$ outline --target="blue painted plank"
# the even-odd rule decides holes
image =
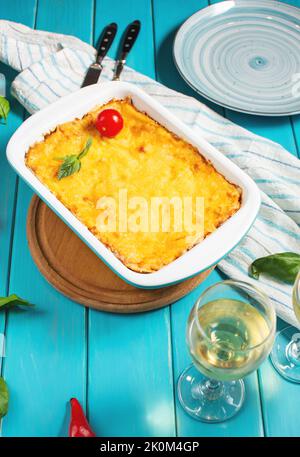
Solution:
[[[90,310],[89,331],[89,380],[88,398],[90,419],[99,435],[128,436],[171,436],[175,435],[170,337],[169,308],[138,315],[113,315]],[[137,2],[133,0],[115,0],[113,10],[109,0],[96,1],[95,33],[96,42],[103,26],[113,20],[119,24],[118,40],[129,22],[139,18],[142,22],[141,33],[128,59],[128,64],[151,77],[155,77],[154,54],[152,34],[151,2],[147,0]],[[115,42],[110,55],[115,56],[118,43]]]
[[[114,2],[114,8],[106,1],[102,1],[96,0],[95,7],[95,19],[94,44],[96,45],[103,27],[111,22],[116,22],[118,26],[118,31],[114,41],[111,47],[108,55],[113,58],[117,58],[118,50],[123,34],[128,24],[137,19],[142,20],[141,28],[139,36],[135,44],[133,49],[128,56],[126,64],[138,71],[148,75],[149,76],[155,78],[155,68],[153,50],[153,38],[151,0],[138,2],[131,0],[126,0],[122,2],[118,0]]]
[[[299,427],[295,425],[297,419],[298,411],[300,407],[299,386],[297,391],[294,385],[290,384],[278,375],[268,360],[259,371],[260,375],[260,386],[264,416],[265,430],[267,436],[300,436]],[[250,120],[244,119],[251,116],[234,113],[226,112],[226,117],[262,136],[277,142],[287,149],[292,155],[297,155],[297,147],[296,138],[293,132],[291,121],[289,118],[259,118],[254,116]],[[285,411],[284,418],[282,412]]]
[[[294,133],[295,143],[298,157],[300,158],[300,115],[296,115],[291,117],[291,121]]]
[[[199,423],[186,415],[178,403],[176,394],[177,433],[182,436],[261,436],[263,432],[262,419],[256,374],[254,373],[246,379],[247,393],[246,402],[240,414],[233,419],[225,423],[216,425]],[[202,7],[207,6],[207,1],[194,1],[186,2],[179,7],[174,8],[172,0],[161,2],[154,0],[155,36],[157,62],[163,64],[163,59],[167,61],[165,73],[158,71],[159,80],[173,88],[201,99],[192,91],[187,91],[170,60],[172,49],[175,29],[187,18]],[[221,279],[220,274],[215,270],[210,277],[191,294],[171,307],[171,316],[174,369],[175,382],[181,372],[190,362],[185,345],[185,331],[188,314],[198,296],[205,288]],[[164,57],[160,61],[162,51]],[[172,68],[173,72],[166,70]]]
[[[93,28],[94,0],[38,0],[38,17],[37,28],[51,32],[73,35],[87,42],[92,42]]]
[[[9,90],[10,84],[16,75],[16,72],[11,69],[4,64],[0,64],[0,73],[4,74],[6,78],[6,95],[10,102],[11,106],[11,111],[6,125],[0,125],[0,168],[1,172],[0,189],[1,200],[0,213],[0,246],[1,258],[0,281],[0,296],[4,296],[8,294],[8,286],[10,266],[10,262],[11,246],[13,234],[15,206],[16,200],[17,177],[8,164],[5,151],[8,140],[17,127],[22,123],[24,111],[20,105],[10,96]],[[21,21],[26,24],[31,25],[34,16],[36,5],[36,0],[27,1],[27,8],[24,8],[18,1],[18,7],[16,11],[12,3],[6,3],[1,8],[1,19]],[[5,334],[6,320],[6,315],[3,311],[0,315],[0,332]],[[0,357],[0,369],[2,372],[3,360]]]
[[[199,10],[207,6],[207,0],[190,0],[187,2],[170,6],[170,1],[152,0],[154,12],[155,24],[156,65],[158,80],[166,86],[185,94],[194,97],[200,101],[204,102],[213,109],[221,114],[223,113],[223,109],[215,104],[206,100],[192,89],[180,76],[175,65],[173,57],[173,44],[177,30],[186,19]],[[160,17],[164,18],[157,29],[156,25]]]
[[[297,423],[297,416],[300,405],[299,391],[299,387],[287,382],[276,373],[269,359],[262,366],[259,371],[259,380],[263,413],[264,419],[265,432],[267,436],[300,436],[300,432]],[[293,117],[294,127],[293,130],[290,117],[264,117],[247,115],[228,110],[224,110],[227,118],[259,135],[263,136],[277,142],[287,149],[292,154],[297,156],[297,138],[300,139],[300,131],[299,116]],[[296,6],[300,6],[299,0],[285,1]],[[217,3],[219,0],[214,0],[213,3]],[[286,325],[280,322],[279,325]]]
[[[261,369],[261,381],[263,385],[263,404],[265,419],[266,432],[268,436],[285,436],[289,437],[293,436],[300,437],[300,431],[298,423],[298,413],[300,406],[300,399],[299,394],[300,390],[300,386],[295,384],[290,383],[283,379],[274,369],[270,361]],[[277,127],[278,133],[278,141],[294,155],[298,154],[300,158],[300,115],[289,118],[291,125],[291,132],[284,131],[280,126]],[[300,7],[300,0],[284,1],[295,6]],[[292,133],[294,134],[294,144],[291,145]],[[286,324],[281,322],[278,327],[283,328]],[[282,120],[283,124],[286,126],[287,121]]]
[[[10,137],[15,130],[21,123],[23,119],[23,110],[12,97],[7,93],[11,106],[11,111],[6,125],[0,124],[0,168],[1,172],[0,187],[1,202],[0,211],[0,246],[1,258],[0,281],[0,296],[6,295],[7,291],[9,271],[9,265],[11,241],[12,229],[15,201],[16,175],[9,166],[6,157],[6,146]],[[6,84],[9,86],[16,73],[8,69],[8,67],[0,64],[0,72],[6,75]],[[3,312],[0,316],[3,320]]]
[[[86,325],[84,308],[66,299],[52,288],[42,277],[35,266],[28,250],[25,230],[27,210],[32,193],[24,183],[20,182],[18,195],[10,281],[10,292],[16,292],[36,304],[36,310],[24,312],[11,312],[8,319],[7,338],[7,356],[4,367],[4,374],[11,390],[11,400],[9,413],[3,422],[3,436],[52,436],[65,435],[67,431],[68,411],[67,402],[71,396],[75,396],[85,404],[86,396]],[[53,31],[76,34],[77,26],[81,36],[87,40],[91,37],[93,1],[77,2],[75,9],[73,1],[40,1],[36,23],[37,28],[46,29],[51,28]],[[17,11],[20,2],[11,0],[9,5]],[[31,3],[27,0],[21,3],[25,11]]]
[[[65,432],[64,405],[70,390],[83,400],[85,399],[85,379],[84,321],[82,308],[64,299],[45,283],[34,266],[27,250],[24,228],[27,207],[31,192],[21,183],[18,203],[11,283],[11,288],[18,287],[17,291],[38,302],[38,311],[25,313],[11,313],[8,324],[8,357],[5,364],[5,373],[10,381],[12,400],[10,411],[4,422],[4,435],[54,435]],[[164,310],[139,316],[113,316],[92,312],[89,321],[90,394],[89,405],[92,422],[99,434],[150,435],[161,434],[172,435],[174,431],[174,419],[172,401],[172,374],[169,315]],[[277,376],[271,366],[265,364],[262,370],[263,382],[266,386],[263,404],[266,416],[266,430],[269,435],[298,435],[295,401],[298,386],[291,385]],[[178,410],[178,434],[197,435],[218,435],[261,434],[261,418],[255,427],[249,419],[259,408],[255,379],[251,376],[247,382],[248,398],[244,410],[234,420],[220,426],[203,425],[189,419]],[[52,11],[53,1],[41,0],[37,25],[43,29],[67,33],[74,33],[88,41],[92,33],[91,27],[85,32],[87,21],[84,16],[87,4],[90,18],[93,12],[86,1],[84,6],[70,2],[55,2],[56,12]],[[187,363],[188,358],[184,351],[184,324],[189,310],[201,289],[218,280],[219,276],[216,271],[198,290],[172,307],[173,343],[175,370],[174,377]],[[156,42],[161,42],[157,37],[164,37],[164,49],[160,48],[162,57],[170,58],[171,31],[182,21],[181,14],[185,12],[187,16],[202,6],[200,1],[187,4],[183,12],[173,6],[163,18],[165,24],[157,25],[161,18],[156,14]],[[125,26],[127,19],[122,7],[130,12],[130,20],[138,17],[139,8],[131,2],[124,2],[114,11],[101,0],[96,7],[98,28],[120,15],[118,22]],[[147,32],[145,38],[147,45],[136,44],[139,54],[132,53],[129,63],[139,70],[154,76],[153,60],[149,63],[150,55],[153,50],[148,40],[152,24],[145,20]],[[295,153],[296,144],[287,126],[278,135],[276,130],[282,126],[271,119],[264,124],[265,135],[280,140]],[[30,24],[32,12],[29,0],[20,2],[15,0],[5,5],[8,18],[26,22],[26,18],[18,18],[20,14],[28,15]],[[175,71],[169,60],[171,79],[167,73],[168,67],[166,63],[163,79],[174,89],[190,92],[188,88],[175,77]],[[239,121],[256,132],[262,119],[248,121],[249,116],[240,116]],[[9,238],[12,207],[9,201],[3,217],[9,223],[5,228],[5,237]],[[141,8],[151,17],[150,3],[139,2]],[[299,138],[298,118],[295,122],[295,135]],[[7,176],[15,177],[10,172],[4,174],[9,183],[7,189],[12,181]],[[6,281],[8,268],[0,273]],[[77,22],[73,16],[75,12],[82,20]],[[1,233],[0,243],[6,246]],[[243,430],[240,424],[242,420],[246,425]],[[161,57],[159,69],[164,65]],[[19,348],[17,361],[15,348]],[[144,59],[139,58],[141,50]]]
[[[180,405],[176,393],[177,421],[177,427],[179,436],[210,436],[214,437],[221,436],[263,436],[263,427],[258,388],[258,383],[256,373],[254,373],[245,378],[246,394],[246,399],[242,409],[237,416],[230,420],[220,424],[207,424],[196,421],[188,416],[183,410]],[[186,325],[189,313],[200,294],[209,286],[223,279],[224,279],[216,269],[196,290],[172,306],[171,313],[172,333],[174,368],[175,379],[177,380],[182,371],[191,363],[191,359],[188,353],[185,338]]]
[[[299,420],[298,422],[300,403],[300,386],[287,381],[276,372],[269,360],[260,368],[260,377],[262,393],[262,402],[264,414],[265,430],[267,436],[276,437],[300,437]],[[281,322],[279,326],[283,328],[287,325]]]
[[[226,117],[236,123],[256,134],[260,135],[278,143],[287,149],[291,153],[295,155],[297,154],[297,149],[289,117],[277,118],[279,117],[265,117],[249,115],[235,112],[234,111],[226,110]]]
[[[300,159],[300,114],[296,115],[298,116],[294,116],[290,117],[293,128],[295,140],[297,151],[298,156]],[[300,8],[300,0],[282,0],[286,3],[288,3],[299,8]],[[300,92],[300,88],[298,84],[298,89],[297,93],[299,94]]]
[[[280,0],[283,2],[299,8],[300,6],[300,0]]]
[[[0,246],[1,258],[0,281],[0,296],[6,296],[8,293],[8,282],[10,266],[11,240],[12,242],[15,205],[15,199],[17,182],[17,178],[8,164],[5,152],[7,143],[11,135],[17,127],[22,122],[23,116],[23,111],[12,98],[8,96],[11,106],[11,111],[7,125],[0,125],[0,168],[1,172],[0,189],[1,202],[0,211]],[[0,73],[5,74],[8,86],[11,78],[15,73],[10,71],[2,65],[0,65]],[[6,314],[2,311],[0,314],[0,333],[5,334]],[[2,369],[2,359],[0,353],[0,373]]]
[[[291,117],[291,121],[293,128],[298,157],[300,158],[300,115],[296,115]],[[286,3],[288,3],[299,8],[300,8],[300,0],[282,0]],[[297,92],[299,95],[300,93],[300,87],[298,86],[299,88]]]
[[[16,176],[7,161],[5,152],[7,143],[10,137],[17,127],[22,123],[23,117],[23,109],[11,96],[9,92],[10,83],[13,80],[17,73],[4,64],[0,64],[0,73],[4,74],[6,78],[6,95],[10,102],[11,106],[11,111],[6,125],[0,125],[0,168],[1,172],[0,187],[1,202],[0,211],[0,246],[1,258],[0,281],[0,295],[5,295],[7,291],[10,249],[11,232],[14,207]],[[36,0],[29,0],[27,3],[27,8],[21,7],[15,10],[11,2],[1,5],[1,19],[21,21],[26,24],[31,24],[35,9]]]

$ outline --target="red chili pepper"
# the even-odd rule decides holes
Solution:
[[[95,437],[96,435],[92,430],[86,418],[82,408],[80,404],[76,398],[71,398],[70,402],[71,406],[71,417],[69,427],[69,437]]]

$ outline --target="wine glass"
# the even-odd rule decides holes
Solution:
[[[300,330],[295,329],[293,326],[289,326],[277,333],[274,346],[271,353],[271,360],[275,368],[282,376],[288,380],[296,383],[300,383]],[[292,300],[295,314],[300,323],[300,270],[293,286]]]
[[[202,293],[189,315],[187,327],[187,344],[194,364],[184,370],[178,381],[178,394],[180,402],[185,411],[194,418],[206,422],[220,422],[228,419],[236,414],[242,406],[244,399],[244,383],[241,378],[255,370],[269,354],[275,337],[276,317],[274,310],[267,296],[257,288],[245,282],[226,280],[209,287]]]

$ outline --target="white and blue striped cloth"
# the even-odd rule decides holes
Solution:
[[[248,277],[248,267],[254,259],[273,253],[287,251],[300,252],[300,161],[285,150],[278,144],[255,135],[220,116],[198,101],[169,89],[153,80],[126,67],[122,75],[122,80],[138,85],[179,117],[188,125],[233,161],[253,178],[261,189],[262,205],[258,218],[248,234],[234,251],[219,263],[219,268],[231,278],[248,281],[258,285],[258,282]],[[30,113],[34,113],[58,98],[78,89],[89,65],[95,60],[95,49],[77,38],[33,30],[20,24],[0,20],[0,59],[4,62],[20,72],[12,84],[12,93]],[[266,277],[260,277],[259,284],[272,299],[278,315],[293,325],[297,325],[292,308],[291,295],[291,286],[270,280]],[[104,70],[101,75],[100,81],[112,79],[113,61],[107,58],[104,63]]]

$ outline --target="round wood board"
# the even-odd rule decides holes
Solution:
[[[186,295],[205,279],[213,268],[183,282],[172,286],[158,289],[140,289],[128,284],[120,278],[95,255],[63,221],[36,196],[34,196],[30,205],[27,218],[27,235],[30,251],[35,262],[40,271],[49,283],[53,285],[56,289],[69,298],[83,305],[108,312],[123,313],[133,313],[146,311],[162,307],[172,303]]]

